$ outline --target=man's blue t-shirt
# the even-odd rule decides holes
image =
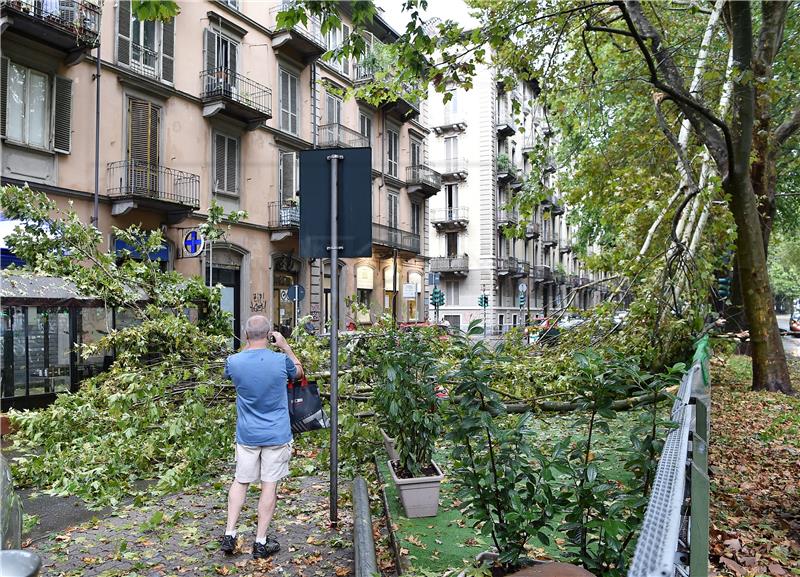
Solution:
[[[288,408],[287,381],[296,377],[297,370],[293,362],[287,355],[266,349],[249,349],[229,356],[226,361],[225,376],[233,381],[237,394],[237,416],[236,439],[237,443],[249,446],[276,446],[290,442],[292,438]]]

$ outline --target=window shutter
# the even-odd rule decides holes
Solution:
[[[281,111],[280,128],[284,130],[290,130],[289,99],[289,74],[281,69],[280,74],[280,105]]]
[[[131,4],[130,0],[119,0],[117,14],[117,62],[126,66],[130,64],[131,38]]]
[[[225,160],[226,150],[226,136],[219,134],[215,134],[214,169],[214,184],[213,191],[226,191],[226,164]]]
[[[159,145],[160,121],[159,108],[147,101],[130,98],[128,116],[129,120],[128,141],[128,160],[147,165],[159,165]]]
[[[6,119],[7,111],[6,107],[7,103],[8,77],[8,58],[2,57],[4,58],[0,58],[0,136],[6,137]]]
[[[235,85],[236,83],[236,77],[234,76],[238,71],[238,53],[239,45],[231,42],[229,50],[229,60],[228,64],[231,74],[231,79],[228,81]]]
[[[296,135],[298,131],[298,125],[297,114],[298,116],[297,97],[298,81],[296,77],[292,76],[290,78],[290,94],[291,126],[291,132]]]
[[[342,64],[342,70],[344,75],[350,77],[350,61],[349,57],[344,57]],[[343,43],[346,43],[348,41],[350,33],[350,27],[343,23],[342,28]]]
[[[233,138],[226,137],[227,143],[226,166],[226,182],[227,180],[226,192],[233,194],[238,194],[238,140]]]
[[[204,32],[204,41],[205,65],[206,71],[210,72],[217,67],[216,46],[217,34],[212,30],[207,28]]]
[[[161,57],[162,61],[161,68],[161,76],[163,80],[169,83],[174,83],[174,58],[175,36],[175,17],[171,20],[163,23],[162,32],[162,44]]]
[[[53,146],[54,151],[65,154],[69,154],[71,150],[71,138],[72,80],[56,75],[54,85],[54,101]]]
[[[296,162],[296,153],[291,152],[281,153],[281,197],[283,205],[290,199],[294,197],[295,188]]]

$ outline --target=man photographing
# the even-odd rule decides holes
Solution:
[[[249,484],[261,480],[256,537],[252,550],[253,559],[265,558],[280,550],[280,545],[275,537],[267,533],[276,505],[278,481],[289,474],[289,464],[292,448],[292,436],[288,408],[287,383],[288,379],[303,378],[303,368],[283,336],[278,332],[270,331],[270,323],[266,317],[258,315],[249,318],[245,326],[247,345],[241,352],[228,356],[224,375],[233,381],[236,391],[237,420],[236,431],[236,473],[228,494],[227,524],[221,547],[223,553],[232,554],[237,546],[237,522],[244,503]],[[282,352],[275,352],[269,348],[270,343]]]

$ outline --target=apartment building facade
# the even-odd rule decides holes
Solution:
[[[223,307],[233,313],[237,343],[249,314],[268,314],[276,325],[293,326],[295,319],[308,314],[319,329],[330,317],[330,262],[299,257],[300,151],[316,147],[373,147],[373,256],[365,259],[342,259],[337,265],[341,288],[342,322],[371,322],[383,312],[393,312],[399,321],[422,320],[427,312],[424,282],[428,201],[441,187],[439,175],[426,165],[424,105],[401,97],[377,106],[337,97],[337,90],[370,80],[375,70],[354,61],[326,62],[320,57],[351,33],[348,3],[341,3],[342,28],[323,36],[315,19],[285,30],[277,25],[278,4],[243,0],[180,2],[181,12],[172,22],[139,22],[131,10],[130,0],[3,0],[0,4],[2,28],[2,183],[24,184],[48,194],[63,209],[69,202],[87,224],[92,221],[96,170],[99,181],[98,225],[110,250],[127,248],[111,230],[138,223],[146,230],[162,229],[168,242],[154,256],[166,267],[222,285]],[[198,257],[188,256],[183,239],[203,221],[213,198],[228,211],[243,210],[249,215]],[[398,35],[378,16],[369,31],[369,43],[393,43]],[[343,311],[347,295],[367,306],[369,313],[355,320]],[[296,310],[286,291],[293,285],[303,285],[306,295]],[[99,116],[95,98],[99,81]]]
[[[538,87],[533,83],[522,83],[510,90],[504,89],[491,69],[485,66],[476,74],[473,89],[452,88],[452,100],[444,104],[440,95],[431,91],[428,97],[430,133],[428,147],[443,178],[442,193],[431,201],[430,228],[430,271],[439,274],[439,288],[445,292],[446,303],[439,314],[453,326],[465,327],[474,319],[484,320],[492,333],[501,334],[514,326],[524,326],[526,321],[549,316],[566,306],[587,309],[602,297],[600,291],[581,287],[592,282],[593,276],[572,250],[572,228],[567,221],[568,206],[559,198],[555,165],[535,168],[529,156],[537,145],[546,145],[553,138],[541,107],[537,103]],[[527,223],[523,222],[514,201],[528,179],[539,179],[549,192]],[[512,99],[524,104],[519,115],[512,112]],[[482,293],[489,297],[486,309],[478,305]]]

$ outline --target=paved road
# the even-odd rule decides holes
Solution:
[[[800,358],[800,337],[785,336],[783,337],[784,349],[787,355],[791,357]],[[789,315],[777,315],[779,327],[782,329],[788,330],[789,319]]]

